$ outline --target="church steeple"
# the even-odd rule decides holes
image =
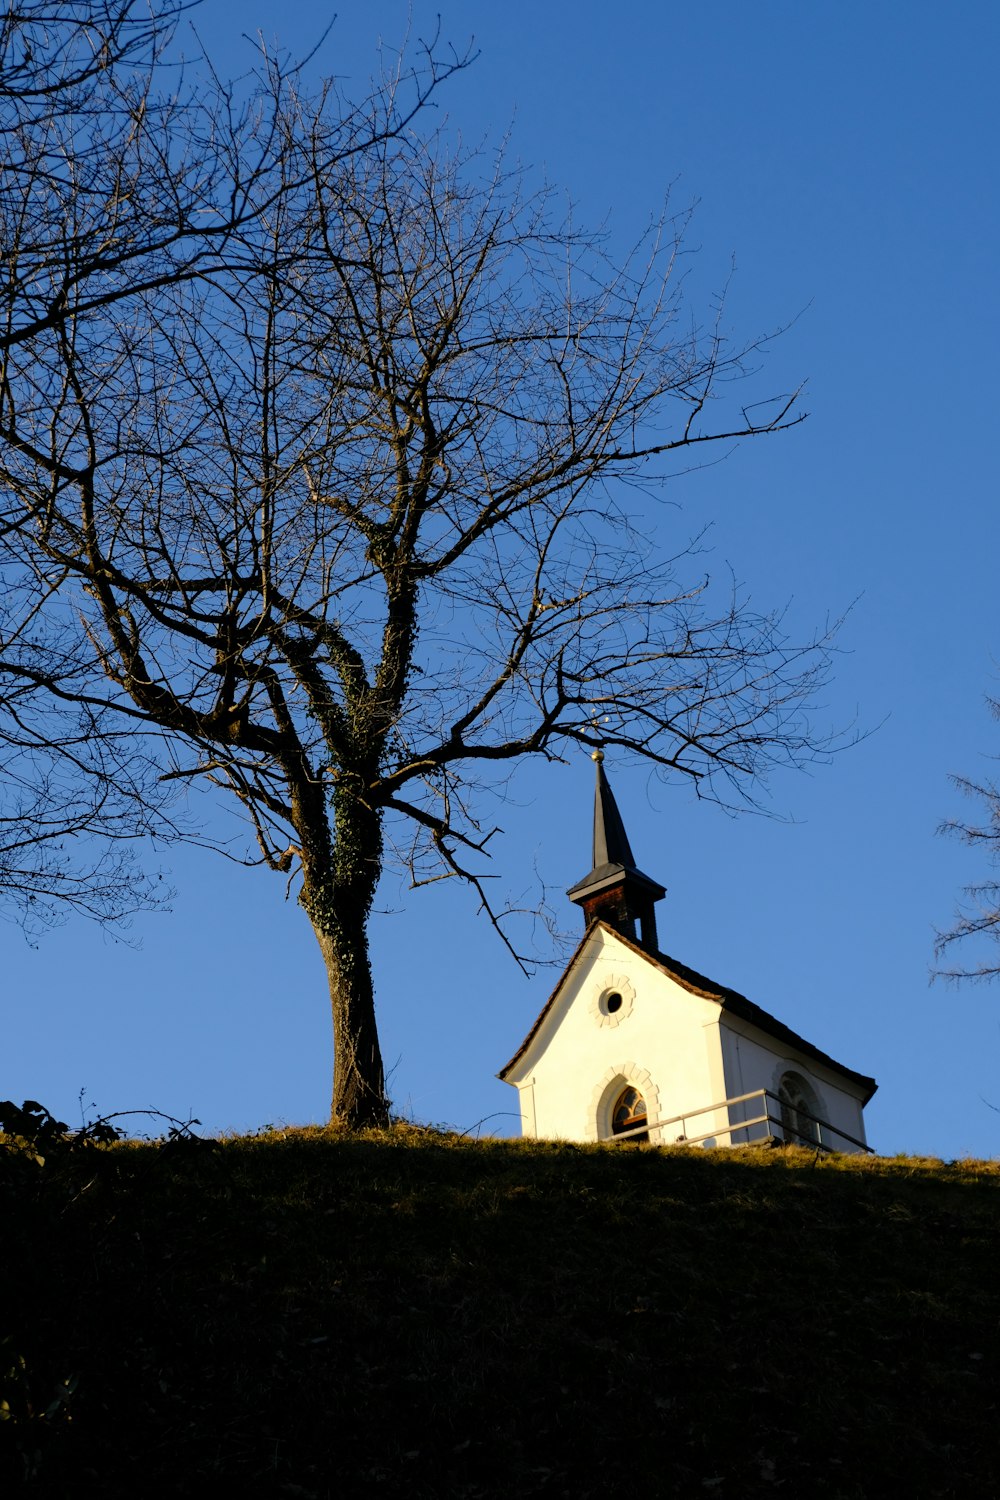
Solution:
[[[597,750],[593,752],[597,773],[594,809],[593,842],[593,869],[567,892],[570,900],[582,907],[587,925],[599,917],[650,952],[658,952],[654,905],[666,894],[663,886],[637,870],[621,816],[603,768],[603,751]]]

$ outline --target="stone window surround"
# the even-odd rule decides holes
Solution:
[[[822,1120],[829,1120],[829,1111],[825,1099],[813,1079],[796,1060],[784,1059],[774,1070],[772,1086],[772,1092],[781,1100],[783,1087],[789,1085],[802,1095],[802,1103],[808,1112]],[[789,1103],[793,1112],[795,1108],[794,1103]],[[806,1144],[800,1140],[799,1144]]]
[[[592,1092],[584,1133],[587,1141],[612,1140],[609,1112],[625,1087],[633,1086],[642,1094],[647,1106],[647,1120],[652,1140],[652,1131],[659,1121],[659,1092],[648,1070],[641,1068],[633,1061],[627,1061],[607,1070]],[[605,990],[619,988],[617,979],[613,985],[604,986]]]
[[[599,1026],[612,1029],[617,1027],[632,1013],[635,997],[635,990],[629,979],[623,976],[608,975],[592,989],[589,1007],[590,1013]],[[612,1014],[606,1010],[606,999],[615,992],[622,996],[622,1006]]]

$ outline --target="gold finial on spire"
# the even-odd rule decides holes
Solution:
[[[604,753],[602,749],[598,748],[593,751],[591,755],[592,760],[599,764],[604,761]]]

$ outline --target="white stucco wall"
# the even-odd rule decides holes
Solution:
[[[843,1076],[725,1011],[718,1003],[691,993],[605,928],[596,928],[557,993],[554,1004],[507,1080],[519,1089],[523,1135],[590,1142],[611,1137],[609,1110],[627,1083],[636,1086],[646,1100],[651,1141],[664,1144],[707,1136],[704,1144],[741,1144],[747,1134],[730,1134],[729,1125],[750,1116],[740,1107],[707,1112],[707,1106],[765,1087],[776,1095],[784,1072],[799,1073],[821,1102],[816,1113],[850,1136],[865,1141],[861,1096]],[[611,990],[623,996],[619,1011],[609,1015],[601,1001]],[[859,1148],[835,1136],[827,1143],[845,1151]],[[754,1117],[763,1111],[760,1102],[746,1106]],[[657,1130],[657,1125],[685,1115],[690,1117]],[[758,1140],[765,1131],[750,1132]]]
[[[725,1073],[727,1096],[731,1098],[765,1087],[777,1095],[782,1075],[788,1072],[799,1074],[816,1094],[819,1106],[815,1112],[835,1128],[861,1141],[866,1142],[861,1095],[851,1089],[847,1079],[807,1055],[784,1045],[739,1018],[723,1013],[720,1034]],[[860,1149],[845,1138],[834,1134],[823,1144],[851,1153]],[[752,1101],[748,1106],[754,1116],[743,1115],[734,1107],[733,1119],[756,1117],[762,1110]],[[771,1101],[772,1112],[777,1114],[777,1106]],[[761,1132],[751,1132],[756,1138]]]
[[[650,1125],[727,1098],[719,1031],[719,1005],[691,994],[623,944],[612,932],[597,928],[564,985],[550,1014],[508,1080],[520,1088],[523,1134],[549,1138],[597,1140],[605,1112],[627,1082],[636,1084],[646,1100]],[[715,1131],[728,1122],[724,1111],[690,1120],[686,1134],[695,1136]],[[601,994],[613,989],[622,993],[626,1001],[617,1016],[602,1015],[598,1001]],[[664,1143],[675,1140],[682,1132],[680,1124],[663,1134]]]

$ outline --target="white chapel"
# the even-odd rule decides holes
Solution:
[[[752,1001],[659,951],[654,905],[666,894],[663,886],[638,870],[598,751],[592,870],[567,893],[583,912],[587,930],[526,1039],[498,1076],[518,1089],[523,1135],[586,1142],[612,1140],[733,1146],[772,1139],[845,1152],[867,1151],[863,1110],[878,1086],[873,1079],[842,1065]]]

